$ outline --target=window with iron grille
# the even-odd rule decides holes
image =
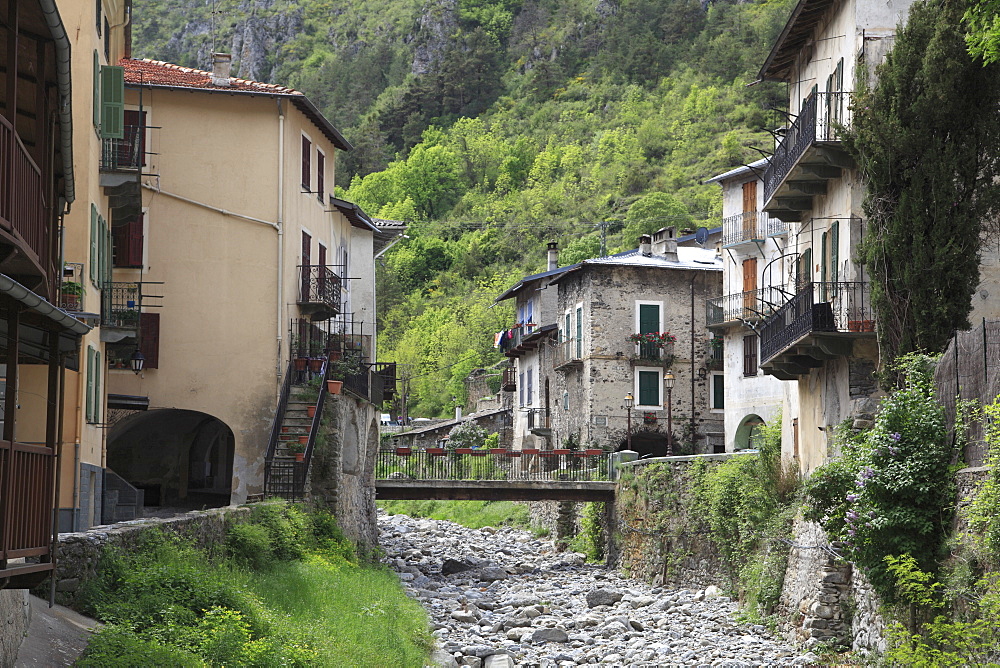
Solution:
[[[755,334],[744,336],[743,341],[743,350],[744,368],[743,373],[745,377],[752,377],[758,375],[758,363],[759,337]]]

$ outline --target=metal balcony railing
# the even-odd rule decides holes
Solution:
[[[380,480],[491,480],[586,481],[609,480],[610,453],[599,450],[543,450],[534,452],[502,449],[465,449],[461,452],[442,448],[429,448],[423,451],[409,448],[379,449],[375,465],[375,479]]]
[[[141,284],[136,282],[114,282],[106,285],[102,291],[102,326],[123,329],[131,329],[138,330],[140,322],[141,298]]]
[[[790,300],[765,321],[760,331],[760,350],[761,364],[768,362],[784,350],[813,332],[874,332],[874,314],[870,302],[869,284],[865,282],[826,282],[822,283],[809,283]]]
[[[389,363],[374,363],[372,366],[372,373],[381,378],[383,396],[385,400],[391,400],[394,396],[396,392],[397,372],[397,367],[394,361]]]
[[[756,241],[762,241],[770,235],[783,232],[786,224],[776,219],[772,219],[766,212],[750,211],[723,218],[723,233],[722,242],[724,247],[729,247],[744,243],[748,243]]]
[[[788,300],[788,294],[779,288],[771,286],[750,291],[725,295],[707,300],[706,324],[710,327],[728,323],[743,322],[757,322],[771,315]]]
[[[546,431],[550,429],[550,421],[548,408],[529,408],[527,411],[527,429],[532,432],[539,431]]]
[[[850,104],[852,93],[846,92],[825,92],[811,94],[804,103],[797,118],[788,129],[781,143],[777,145],[764,173],[764,201],[768,202],[807,149],[815,143],[839,142],[837,127],[850,125]]]
[[[331,269],[332,265],[299,265],[300,281],[299,304],[312,304],[325,306],[336,314],[340,312],[342,294],[340,276]]]
[[[554,357],[553,368],[560,368],[566,365],[582,362],[582,351],[576,338],[571,338],[562,341],[556,344],[554,350]]]
[[[101,169],[113,171],[128,171],[141,169],[145,164],[145,127],[132,125],[124,127],[122,139],[102,139],[102,148]]]

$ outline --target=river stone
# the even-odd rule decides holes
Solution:
[[[487,567],[480,570],[479,580],[486,582],[491,582],[508,579],[509,575],[504,568],[496,567]]]
[[[431,664],[435,668],[457,668],[459,664],[452,655],[442,649],[437,649],[432,653],[430,658]]]
[[[516,664],[510,656],[506,654],[495,654],[490,656],[486,657],[484,664],[483,663],[484,668],[515,668]]]
[[[568,635],[564,630],[556,628],[543,628],[535,630],[531,637],[532,642],[553,642],[564,643],[568,641]]]
[[[598,606],[603,605],[610,606],[619,601],[624,597],[621,593],[601,588],[596,588],[588,592],[585,599],[588,607],[592,608]]]
[[[462,561],[450,558],[446,558],[442,563],[441,572],[444,575],[451,575],[469,570],[474,567],[465,561]]]

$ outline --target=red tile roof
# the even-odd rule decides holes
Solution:
[[[230,86],[219,86],[212,83],[212,73],[205,71],[160,61],[145,59],[123,59],[118,63],[124,68],[125,84],[179,87],[184,88],[210,89],[220,91],[245,92],[302,96],[302,92],[279,85],[235,78],[230,78]]]
[[[217,93],[264,95],[287,97],[319,128],[335,146],[343,150],[352,150],[352,146],[312,103],[302,92],[280,85],[241,79],[230,77],[230,86],[219,86],[212,83],[212,76],[210,72],[149,59],[131,59],[126,58],[118,62],[124,69],[125,85],[163,87],[196,90]]]

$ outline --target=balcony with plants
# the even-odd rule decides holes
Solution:
[[[635,345],[634,353],[630,357],[631,363],[635,366],[662,366],[668,368],[672,365],[674,359],[673,348],[677,338],[669,332],[649,332],[645,333],[638,333],[630,335],[627,340]]]
[[[537,349],[548,334],[556,331],[556,324],[550,324],[541,326],[533,322],[519,323],[499,334],[499,349],[507,356],[511,358],[518,357],[528,351]]]
[[[842,170],[852,166],[852,161],[841,145],[840,129],[850,126],[852,92],[817,92],[810,95],[803,104],[799,114],[785,133],[769,161],[764,173],[764,210],[770,216],[785,222],[800,222],[813,207],[813,196],[826,194],[828,181],[842,177]]]
[[[141,302],[141,284],[137,282],[113,282],[106,284],[102,291],[102,307],[101,324],[102,328],[110,330],[120,330],[127,335],[137,335],[140,324]]]
[[[826,361],[851,354],[854,341],[859,338],[874,338],[875,318],[870,300],[869,283],[859,281],[840,282],[813,282],[807,284],[763,323],[759,330],[760,340],[760,367],[767,373],[784,380],[794,380],[809,374],[812,369],[821,367]]]

